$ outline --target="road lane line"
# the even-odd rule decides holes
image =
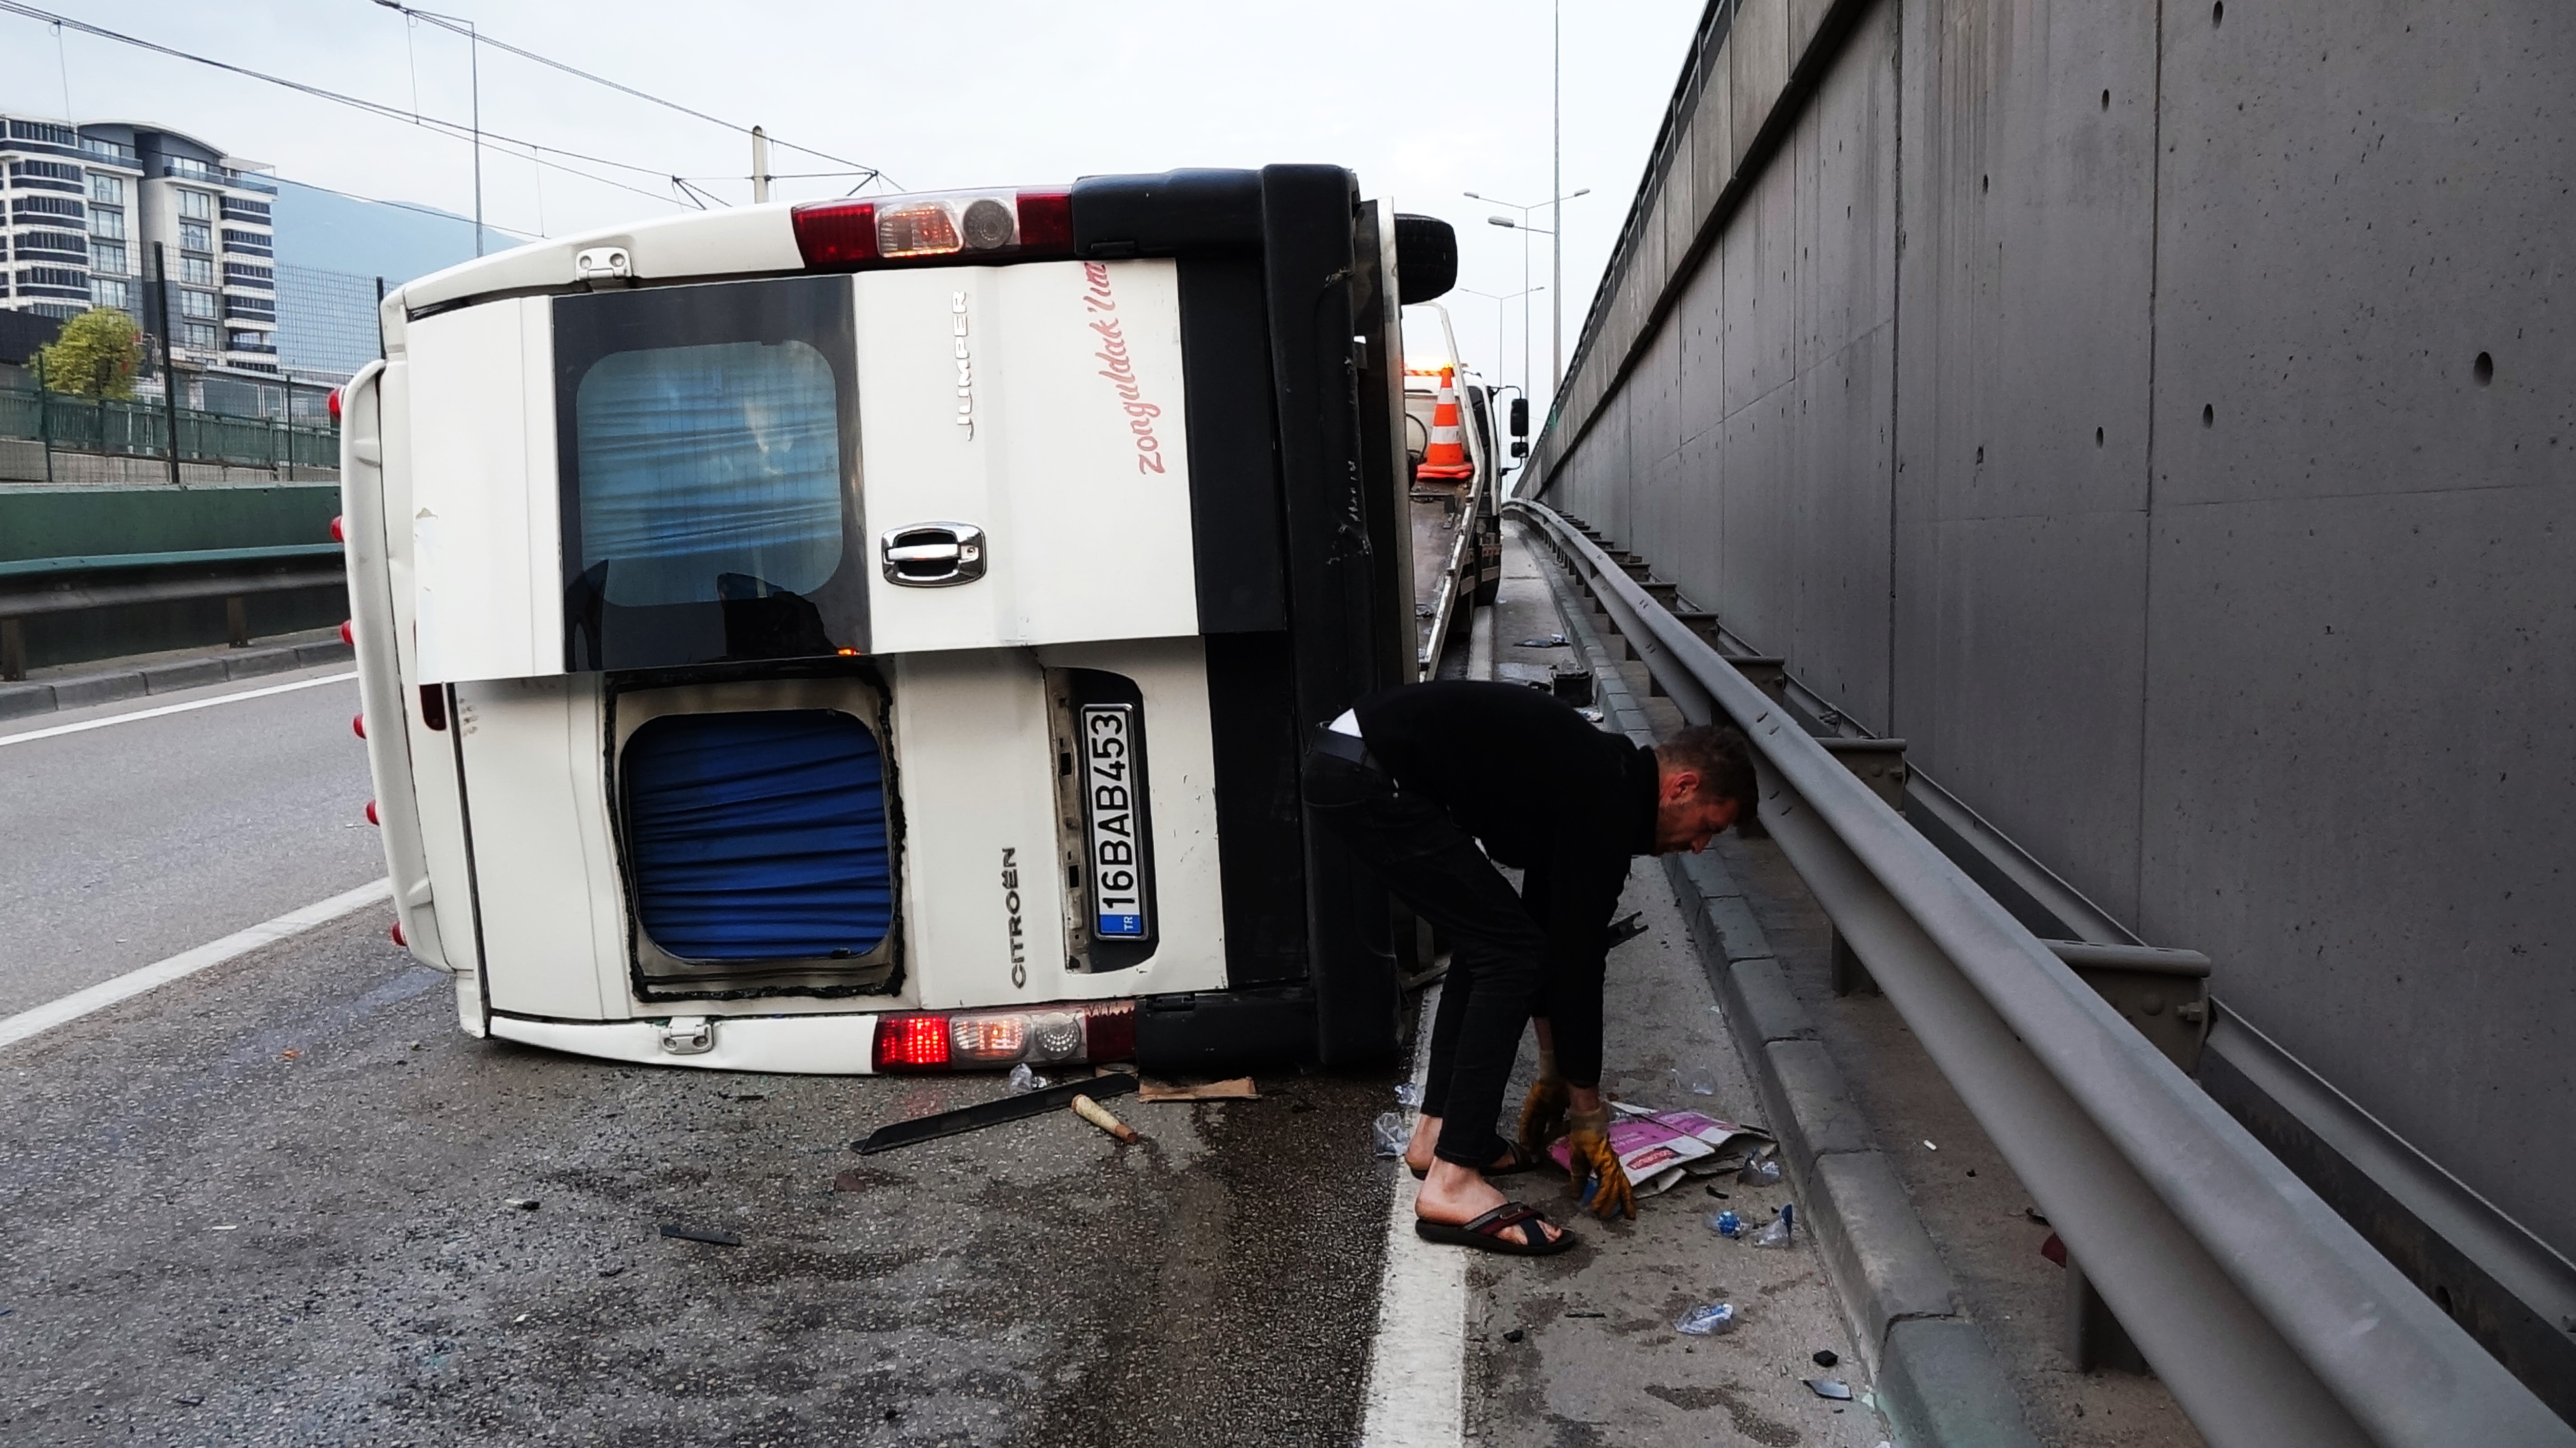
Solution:
[[[356,671],[350,670],[321,677],[259,688],[232,694],[145,709],[99,719],[53,726],[15,735],[0,736],[0,747],[106,727],[112,725],[186,712],[228,703],[274,695],[357,678]]]
[[[1365,1448],[1459,1448],[1463,1443],[1463,1369],[1467,1250],[1424,1242],[1412,1229],[1418,1185],[1400,1158],[1390,1164],[1395,1185],[1389,1212],[1377,1334],[1372,1349],[1361,1445]],[[1424,1078],[1440,986],[1434,985],[1423,993],[1412,1079],[1418,1088]]]
[[[390,880],[382,878],[370,883],[30,1009],[0,1020],[0,1048],[6,1048],[37,1034],[262,947],[331,922],[362,908],[391,899]]]

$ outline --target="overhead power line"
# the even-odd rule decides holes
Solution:
[[[66,17],[14,0],[0,0],[0,13],[13,14],[260,81],[459,139],[469,139],[479,132],[462,123],[424,115],[202,55]],[[674,198],[534,154],[558,156],[652,177],[678,185],[677,175],[661,168],[641,166],[546,145],[484,129],[479,134],[483,139],[525,147],[538,164],[662,202]]]
[[[400,5],[401,14],[414,15],[477,43],[489,46],[619,92],[748,136],[752,128],[719,118],[690,107],[575,67],[569,64],[465,28],[446,18]],[[863,174],[896,185],[877,168],[855,160],[810,148],[770,135],[769,143],[853,168],[848,173],[813,173],[818,175]]]

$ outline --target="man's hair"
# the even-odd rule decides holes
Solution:
[[[1666,769],[1695,771],[1700,777],[1700,797],[1709,799],[1726,798],[1737,801],[1740,815],[1750,819],[1757,811],[1758,785],[1749,742],[1741,731],[1726,723],[1688,726],[1654,746],[1659,763]]]

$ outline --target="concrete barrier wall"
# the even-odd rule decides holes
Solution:
[[[0,562],[330,543],[329,522],[340,510],[337,484],[185,487],[104,485],[53,489],[0,489]],[[138,604],[32,617],[22,623],[28,666],[37,669],[225,642],[229,619],[220,597],[180,602]],[[249,633],[263,637],[331,626],[347,616],[344,585],[250,595],[245,601]]]
[[[2576,1247],[2576,877],[2576,244],[2576,9],[2542,0],[2475,6],[2059,2],[1749,0],[1715,7],[1531,472],[1550,500],[1602,527],[1878,733],[1907,737],[1920,765],[2153,942],[2207,950],[2223,1001],[2563,1254]]]

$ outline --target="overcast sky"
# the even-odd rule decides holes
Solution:
[[[1549,197],[1550,4],[1534,0],[1439,6],[1310,0],[1293,4],[808,4],[745,0],[720,7],[642,0],[503,4],[448,0],[439,8],[482,24],[490,35],[732,122],[879,169],[904,190],[1053,181],[1091,173],[1323,160],[1353,167],[1367,193],[1452,220],[1462,238],[1461,285],[1497,295],[1522,289],[1522,237],[1485,222],[1494,209],[1462,191],[1538,203]],[[0,13],[0,109],[37,115],[73,117],[164,124],[304,181],[370,197],[472,211],[471,149],[466,143],[263,83],[65,30],[28,18]],[[738,134],[485,48],[481,121],[491,132],[648,169],[649,174],[566,160],[637,191],[537,166],[498,141],[484,156],[484,209],[491,225],[556,235],[678,209],[668,175],[688,176],[727,201],[748,199],[749,142]],[[41,8],[191,52],[462,123],[470,114],[466,43],[365,0],[35,0]],[[1700,0],[1602,0],[1566,7],[1563,41],[1564,186],[1594,193],[1566,205],[1566,344],[1568,351],[1638,179],[1701,7]],[[1504,382],[1522,379],[1520,307],[1473,296],[1449,298],[1465,355]],[[1531,361],[1543,406],[1548,365],[1548,294],[1533,297]],[[783,181],[780,198],[841,194],[858,178]],[[780,174],[847,168],[781,146],[771,165]],[[1545,237],[1531,248],[1531,284],[1547,283]]]

